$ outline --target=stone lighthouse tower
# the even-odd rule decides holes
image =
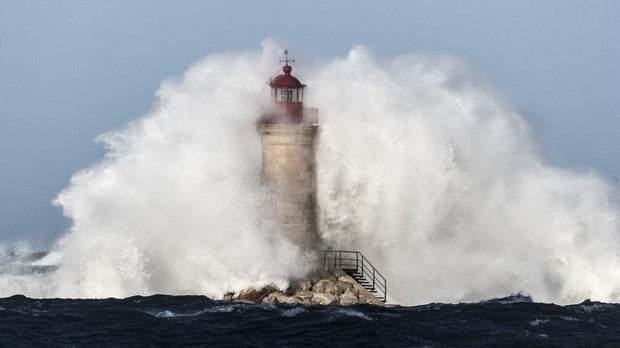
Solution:
[[[285,51],[283,73],[269,80],[271,92],[271,104],[264,110],[259,120],[258,128],[262,139],[262,179],[275,190],[274,213],[277,226],[291,242],[308,252],[316,252],[317,238],[317,229],[315,205],[315,174],[314,143],[318,127],[318,110],[303,108],[304,85],[291,74],[292,68],[289,64],[288,51]]]

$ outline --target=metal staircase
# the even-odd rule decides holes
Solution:
[[[373,294],[380,300],[385,303],[387,300],[387,283],[385,279],[376,269],[360,252],[354,251],[328,250],[323,250],[323,266],[327,269],[340,269],[347,273],[369,292]]]

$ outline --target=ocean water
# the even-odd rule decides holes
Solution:
[[[34,299],[18,296],[0,299],[0,345],[13,346],[37,345],[173,345],[288,346],[323,344],[332,346],[369,345],[392,346],[463,346],[467,345],[570,346],[620,346],[620,305],[586,301],[580,304],[562,306],[532,302],[528,297],[516,296],[476,303],[452,304],[435,303],[409,307],[398,306],[387,308],[365,305],[351,307],[250,304],[217,301],[201,296],[173,296],[155,295],[147,297],[136,296],[123,299]]]

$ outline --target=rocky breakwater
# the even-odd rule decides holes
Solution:
[[[267,286],[260,288],[248,288],[243,290],[237,294],[229,293],[224,296],[224,300],[231,301],[250,303],[294,304],[317,305],[341,305],[346,306],[360,304],[368,304],[384,306],[385,304],[364,288],[350,276],[340,269],[334,269],[328,270],[320,269],[315,271],[306,278],[292,280],[288,289],[284,290],[278,289],[273,286]]]

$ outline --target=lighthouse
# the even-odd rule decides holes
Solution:
[[[295,61],[288,58],[288,51],[284,51],[282,73],[269,80],[270,94],[270,104],[264,108],[258,123],[258,129],[262,142],[262,180],[274,190],[273,214],[277,228],[283,233],[286,238],[306,252],[316,252],[317,244],[317,232],[315,192],[316,186],[314,145],[318,128],[318,109],[304,108],[303,103],[305,85],[292,75],[292,67],[288,64]]]
[[[318,256],[317,214],[316,209],[316,168],[314,147],[318,131],[318,110],[314,108],[305,108],[303,102],[305,87],[292,73],[292,68],[289,64],[288,51],[284,51],[282,72],[269,80],[270,94],[270,103],[263,110],[258,120],[258,128],[262,143],[262,180],[274,191],[274,199],[271,207],[276,226],[286,239],[298,247],[308,255]],[[360,286],[349,289],[338,295],[321,293],[317,286],[311,288],[320,294],[313,294],[310,300],[305,298],[306,303],[334,304],[381,303],[387,301],[387,283],[385,279],[359,251],[335,250],[322,250],[322,256],[316,260],[322,260],[323,265],[318,282],[329,282],[346,274]],[[277,298],[285,303],[297,303],[304,300],[298,296],[293,299]],[[327,278],[322,278],[327,270],[336,270]]]

